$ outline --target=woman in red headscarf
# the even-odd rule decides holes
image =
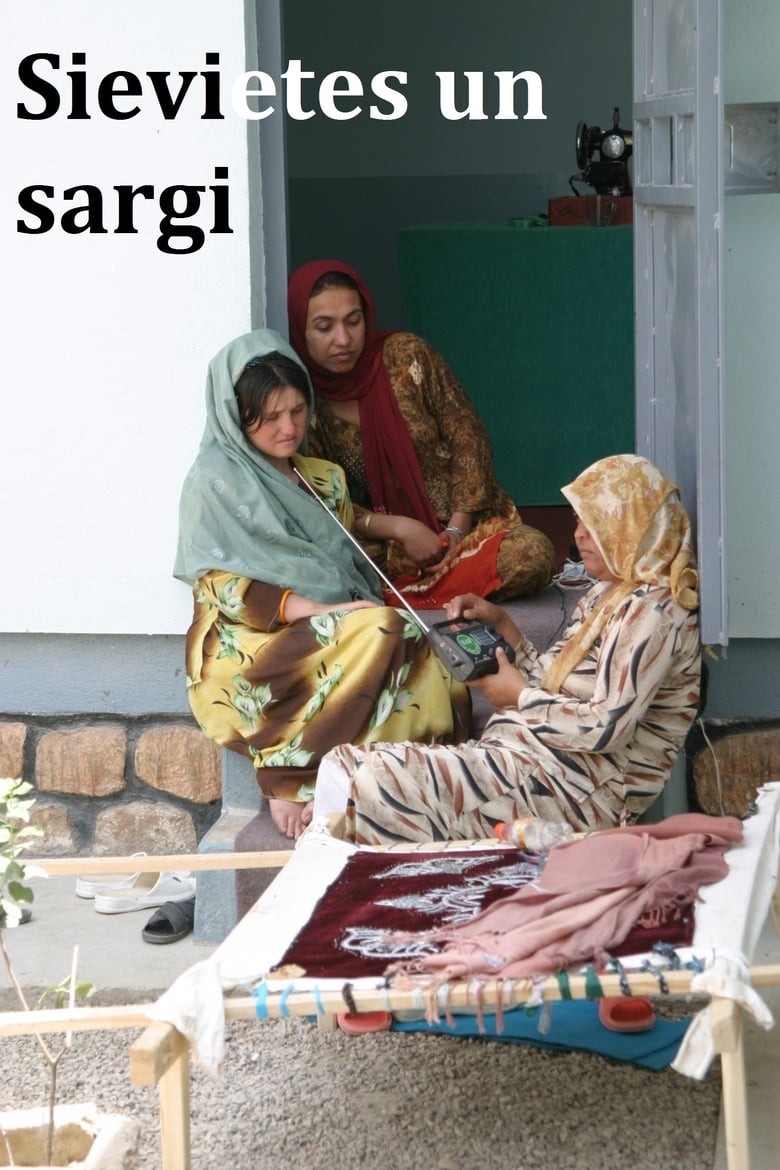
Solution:
[[[320,260],[299,267],[289,279],[288,303],[291,343],[309,370],[318,400],[308,440],[311,452],[345,467],[356,516],[354,529],[375,561],[417,608],[440,608],[464,589],[498,600],[531,594],[550,583],[554,552],[548,537],[523,523],[515,505],[494,478],[491,444],[476,411],[443,358],[421,338],[399,331],[377,332],[372,296],[356,270],[337,260]]]

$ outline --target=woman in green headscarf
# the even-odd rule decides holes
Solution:
[[[222,349],[210,363],[206,389],[206,426],[197,457],[186,477],[181,495],[179,540],[174,575],[194,587],[195,610],[186,645],[188,698],[197,721],[210,739],[250,757],[278,828],[289,837],[297,837],[310,818],[314,780],[321,757],[336,744],[399,740],[458,741],[467,733],[470,707],[467,689],[453,681],[431,650],[420,629],[407,613],[382,605],[379,579],[313,493],[350,529],[354,517],[340,466],[301,454],[313,397],[308,375],[292,349],[273,331],[259,330],[241,336]]]

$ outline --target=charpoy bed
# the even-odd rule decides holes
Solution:
[[[222,1061],[225,1019],[315,1015],[323,1027],[335,1026],[337,1014],[348,1011],[418,1012],[423,1005],[419,989],[390,986],[381,974],[363,975],[359,962],[349,975],[302,975],[299,965],[279,970],[293,940],[316,916],[318,904],[344,871],[355,850],[315,830],[304,837],[285,868],[212,956],[185,973],[151,1010],[156,1020],[131,1048],[131,1072],[136,1083],[158,1083],[160,1090],[164,1170],[186,1170],[190,1163],[188,1098],[190,1043],[201,1063],[215,1070]],[[673,1067],[685,1075],[702,1077],[716,1054],[721,1056],[728,1170],[748,1170],[749,1150],[741,1018],[745,1009],[765,1028],[773,1021],[755,988],[780,984],[780,967],[750,967],[776,885],[780,822],[780,782],[760,789],[756,813],[744,823],[744,840],[727,851],[729,871],[725,879],[702,889],[691,945],[676,948],[677,969],[669,969],[668,957],[654,953],[622,957],[623,971],[609,974],[582,969],[543,979],[454,980],[438,998],[447,1012],[496,1011],[499,1016],[517,1005],[622,994],[680,996],[692,992],[711,997],[689,1028]],[[432,853],[484,857],[498,843],[460,842],[380,852],[396,866]]]

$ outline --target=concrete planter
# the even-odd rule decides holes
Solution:
[[[67,1167],[71,1170],[130,1170],[141,1127],[137,1121],[120,1115],[100,1114],[94,1104],[56,1106],[53,1162],[44,1164],[48,1114],[45,1108],[0,1112],[0,1167],[14,1166],[42,1170],[50,1170],[54,1167]]]

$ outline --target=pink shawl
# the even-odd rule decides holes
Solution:
[[[714,817],[703,814],[680,814],[657,824],[602,831],[554,848],[538,881],[498,900],[464,926],[420,937],[442,944],[440,952],[390,968],[394,986],[431,985],[468,977],[519,978],[550,974],[591,960],[602,966],[636,923],[648,924],[675,913],[698,898],[700,887],[719,881],[729,872],[724,854],[729,845],[742,840],[742,823],[734,817]]]

